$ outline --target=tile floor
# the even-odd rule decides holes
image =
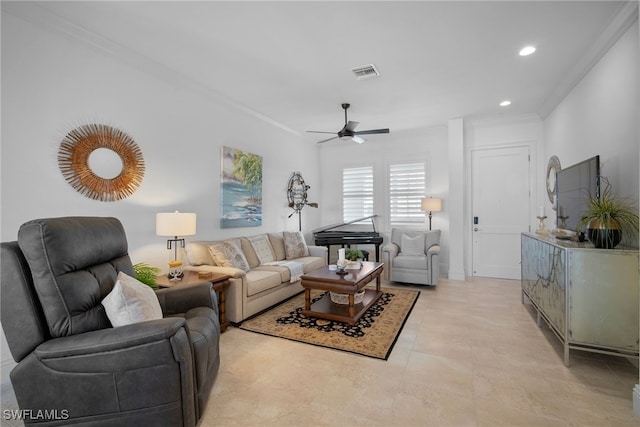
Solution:
[[[222,366],[200,426],[539,426],[640,426],[640,419],[634,415],[632,407],[632,390],[638,379],[637,363],[622,358],[575,351],[571,353],[572,367],[566,368],[562,362],[562,347],[547,327],[537,328],[531,305],[521,305],[519,281],[474,278],[463,282],[442,280],[436,288],[415,288],[423,291],[388,361],[383,361],[261,335],[231,327],[221,337]],[[9,394],[4,393],[3,407],[14,405]]]

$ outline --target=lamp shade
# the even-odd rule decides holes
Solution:
[[[438,198],[434,198],[428,197],[430,198],[422,198],[421,206],[421,210],[424,211],[434,212],[438,212],[442,210],[442,200]]]
[[[156,213],[156,235],[161,236],[190,236],[196,234],[196,213],[182,213],[177,211],[173,213]]]

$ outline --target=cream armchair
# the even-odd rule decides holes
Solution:
[[[390,281],[426,285],[437,285],[439,278],[440,230],[431,231],[412,229],[402,229],[392,228],[391,242],[383,246],[382,250],[383,260]]]

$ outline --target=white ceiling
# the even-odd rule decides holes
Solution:
[[[164,74],[220,100],[303,136],[311,143],[325,136],[309,134],[305,130],[339,131],[345,121],[340,103],[350,102],[349,119],[361,122],[357,130],[386,127],[396,131],[442,125],[452,118],[479,119],[534,113],[544,117],[611,44],[634,12],[637,18],[637,2],[592,1],[538,2],[436,1],[270,2],[228,2],[210,1],[188,2],[42,2],[37,6],[40,19],[126,60]],[[373,62],[382,74],[380,78],[357,81],[350,69]],[[518,50],[528,43],[537,46],[537,52],[529,57],[519,57]],[[506,108],[497,106],[502,99],[511,99],[512,105]],[[377,134],[366,139],[387,137]]]

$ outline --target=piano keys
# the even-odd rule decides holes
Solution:
[[[384,239],[375,230],[375,224],[373,219],[378,215],[372,215],[351,221],[323,227],[313,230],[313,234],[316,246],[325,246],[329,249],[327,255],[327,263],[330,263],[330,250],[332,245],[341,245],[341,247],[349,247],[353,244],[375,244],[376,261],[380,261],[379,252],[379,248]],[[362,221],[370,219],[374,231],[339,230],[339,228]]]

